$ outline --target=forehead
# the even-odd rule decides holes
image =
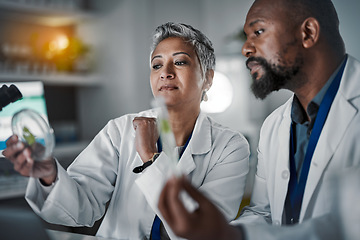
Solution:
[[[195,54],[195,50],[192,44],[191,44],[187,41],[179,37],[171,37],[163,40],[158,44],[153,53],[152,56],[166,54],[166,53],[185,52],[189,54],[192,58]]]
[[[246,18],[245,27],[250,27],[254,24],[259,22],[268,23],[273,23],[275,22],[284,23],[284,24],[289,21],[288,16],[288,12],[286,9],[285,3],[281,0],[256,0],[251,7],[248,13]]]

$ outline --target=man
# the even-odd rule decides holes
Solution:
[[[237,228],[229,226],[213,205],[184,179],[172,179],[165,186],[159,200],[159,208],[168,225],[179,235],[191,239],[341,239],[340,219],[336,213],[338,208],[334,180],[342,177],[348,168],[360,169],[360,112],[360,62],[345,53],[345,47],[339,32],[339,23],[336,11],[331,0],[255,0],[248,13],[244,27],[247,38],[241,53],[248,58],[246,64],[253,78],[252,90],[256,97],[263,99],[270,93],[282,89],[288,89],[295,93],[293,97],[273,112],[265,121],[261,129],[258,150],[258,165],[250,205],[243,210],[239,219],[234,222]],[[199,207],[194,213],[187,212],[178,197],[180,191],[187,191],[191,197],[199,203]],[[352,191],[359,192],[359,184],[354,184]]]

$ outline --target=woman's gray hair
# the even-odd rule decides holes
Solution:
[[[200,31],[187,24],[169,22],[162,25],[158,26],[155,30],[153,37],[153,43],[151,49],[151,55],[157,46],[160,42],[167,38],[174,37],[178,37],[183,39],[193,45],[201,66],[201,69],[203,73],[203,77],[205,77],[206,72],[211,69],[214,70],[215,68],[215,58],[214,49],[210,40]]]

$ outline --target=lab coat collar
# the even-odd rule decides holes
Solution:
[[[340,84],[339,91],[340,92],[344,95],[346,99],[351,100],[360,96],[360,92],[358,90],[360,86],[360,82],[358,81],[351,81],[347,79],[351,78],[354,78],[360,76],[359,61],[358,61],[353,57],[349,55],[348,56],[348,60],[345,67],[342,79],[346,79],[346,80],[341,82]]]
[[[211,124],[208,118],[204,113],[200,112],[200,113],[197,119],[193,132],[192,137],[190,140],[188,147],[192,154],[201,155],[199,154],[204,154],[210,151],[211,147]]]
[[[200,113],[198,117],[194,128],[193,133],[188,145],[183,154],[178,164],[178,166],[184,174],[188,174],[193,171],[196,167],[195,163],[193,159],[193,155],[199,155],[204,154],[210,151],[211,147],[211,125],[209,120],[205,114]]]

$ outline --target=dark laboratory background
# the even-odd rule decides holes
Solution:
[[[54,154],[65,169],[104,125],[111,119],[127,113],[138,112],[149,108],[152,97],[149,82],[149,58],[152,33],[156,26],[169,21],[188,23],[204,32],[213,42],[217,58],[217,70],[218,76],[213,85],[211,101],[201,108],[219,122],[243,133],[249,141],[251,148],[250,171],[245,200],[249,199],[256,162],[256,150],[260,126],[267,115],[291,96],[291,92],[283,91],[272,94],[264,101],[256,100],[249,90],[251,80],[244,63],[246,59],[240,54],[243,41],[242,28],[247,12],[253,0],[196,0],[171,1],[167,0],[0,0],[0,84],[39,81],[43,83],[48,120],[55,132],[56,142]],[[360,49],[356,40],[360,38],[360,30],[354,27],[360,21],[360,17],[357,11],[360,7],[359,0],[333,0],[340,19],[340,27],[348,52],[360,60]],[[27,179],[16,174],[10,165],[4,158],[0,158],[0,206],[15,206],[21,208],[28,208],[23,196],[26,188]],[[47,227],[67,231],[94,234],[99,223],[92,228],[69,228],[48,224]],[[0,138],[7,138],[4,132],[0,132]]]

